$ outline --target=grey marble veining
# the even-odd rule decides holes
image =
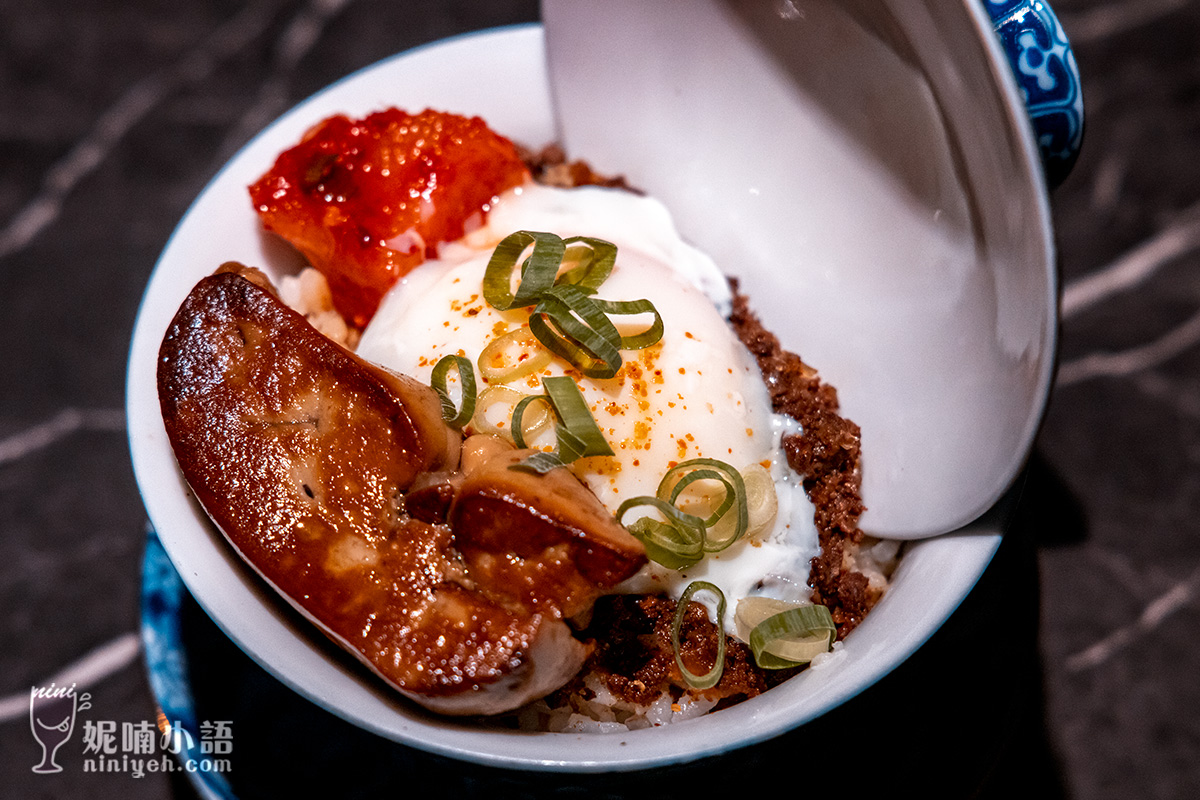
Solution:
[[[21,703],[31,686],[74,667],[93,677],[94,717],[121,723],[154,720],[154,706],[132,638],[138,626],[138,570],[145,517],[128,462],[122,411],[125,356],[142,288],[176,221],[222,163],[273,116],[340,76],[411,46],[467,30],[536,19],[536,3],[337,0],[175,3],[164,0],[0,0],[0,342],[0,629],[0,797],[189,797],[190,788],[175,776],[84,775],[74,754],[60,775],[32,775],[37,753]],[[1012,665],[1012,682],[1032,681],[1024,714],[1049,752],[1008,747],[979,796],[1044,795],[1051,785],[1077,799],[1200,797],[1200,232],[1200,3],[1193,0],[1057,0],[1055,6],[1074,42],[1085,85],[1089,123],[1081,161],[1052,198],[1064,287],[1060,374],[1020,499],[1040,574],[1037,644]],[[935,706],[964,698],[926,697]]]
[[[1200,159],[1200,6],[1179,1],[1134,3],[1060,2],[1057,7],[1074,36],[1089,108],[1087,139],[1078,169],[1053,196],[1064,282],[1061,372],[1037,449],[1061,484],[1060,502],[1078,504],[1080,529],[1042,531],[1043,647],[1049,699],[1048,718],[1073,790],[1078,797],[1191,797],[1200,791],[1197,757],[1200,753],[1200,658],[1197,595],[1200,590],[1200,527],[1197,523],[1197,475],[1200,347]]]

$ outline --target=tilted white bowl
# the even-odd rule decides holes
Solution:
[[[617,168],[671,208],[681,232],[742,281],[764,320],[838,388],[843,410],[864,429],[863,529],[890,538],[919,538],[959,528],[989,508],[1012,483],[1027,455],[1042,416],[1054,368],[1057,296],[1050,219],[1038,150],[1029,133],[1029,119],[981,2],[936,0],[689,0],[685,2],[543,0],[552,88],[567,148]]]

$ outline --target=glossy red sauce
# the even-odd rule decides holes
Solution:
[[[469,118],[427,109],[414,115],[392,107],[355,121],[345,116],[334,116],[313,127],[300,143],[281,154],[272,168],[250,187],[250,196],[265,228],[283,237],[299,250],[329,281],[337,311],[360,328],[370,320],[384,294],[398,279],[435,253],[437,244],[459,238],[482,219],[496,195],[529,179],[529,172],[512,142],[490,130],[478,116]]]

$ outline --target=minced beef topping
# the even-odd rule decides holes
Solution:
[[[775,411],[798,420],[803,431],[783,437],[783,447],[790,467],[803,477],[803,485],[816,510],[814,519],[822,552],[811,561],[810,583],[813,601],[829,607],[841,639],[860,623],[879,596],[862,573],[844,567],[846,552],[861,542],[863,534],[857,522],[865,508],[861,499],[861,436],[859,426],[839,414],[836,389],[820,380],[815,370],[804,363],[799,356],[784,349],[775,335],[766,329],[750,309],[747,297],[738,291],[736,281],[731,281],[734,298],[730,324],[755,358],[762,373]]]
[[[518,146],[518,150],[535,181],[544,185],[568,188],[593,185],[614,188],[620,188],[640,194],[637,190],[630,186],[622,176],[608,176],[595,172],[586,161],[568,161],[565,151],[558,144],[550,144],[537,151]]]
[[[731,637],[726,637],[726,659],[720,681],[711,690],[690,690],[677,666],[671,642],[671,629],[677,605],[670,597],[651,595],[611,595],[598,599],[589,624],[579,636],[595,648],[585,670],[603,675],[610,691],[627,701],[648,705],[666,692],[677,698],[686,692],[721,701],[721,705],[728,705],[758,695],[796,673],[800,669],[764,670],[756,666],[750,647]],[[680,630],[681,657],[688,670],[702,676],[713,668],[717,651],[717,629],[702,603],[690,602]],[[568,686],[563,691],[571,691],[576,687]]]

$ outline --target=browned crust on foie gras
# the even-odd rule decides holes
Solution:
[[[646,561],[644,546],[619,523],[595,495],[566,468],[556,468],[542,475],[512,468],[536,451],[508,450],[492,456],[465,476],[448,517],[471,574],[500,602],[538,608],[550,605],[568,619],[588,610],[604,591],[634,574]]]
[[[187,297],[166,333],[160,352],[158,381],[164,422],[183,475],[203,507],[241,556],[297,609],[406,696],[442,714],[487,714],[505,712],[558,687],[576,672],[588,652],[553,610],[497,603],[482,592],[459,555],[450,526],[423,522],[403,513],[403,494],[421,475],[456,468],[462,439],[442,422],[439,399],[428,386],[370,365],[321,335],[244,270],[231,268],[202,280]]]

